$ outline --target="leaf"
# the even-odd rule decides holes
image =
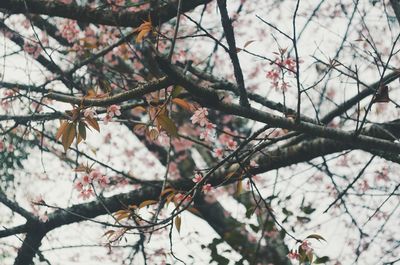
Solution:
[[[82,139],[86,140],[86,127],[84,122],[80,121],[78,126],[78,130],[79,134],[82,138]]]
[[[244,45],[244,49],[250,45],[252,43],[256,41],[254,40],[249,40],[251,41],[247,41]]]
[[[180,216],[176,216],[175,219],[175,225],[178,232],[179,233],[180,233],[181,227],[181,218]]]
[[[301,216],[297,216],[297,220],[302,223],[305,224],[311,221],[311,219],[307,217]]]
[[[311,265],[313,261],[313,255],[312,251],[310,251],[306,253],[307,256],[310,263]]]
[[[140,43],[142,42],[144,37],[150,32],[152,31],[152,24],[150,19],[149,17],[149,21],[144,21],[139,27],[134,30],[134,32],[138,32],[138,34],[136,38],[136,43]]]
[[[324,257],[319,257],[315,259],[314,264],[320,264],[328,262],[330,259],[328,256],[322,256]]]
[[[134,132],[139,133],[143,133],[144,131],[145,129],[146,131],[146,125],[142,124],[135,124],[133,128]]]
[[[236,53],[238,53],[245,49],[247,49],[245,48],[251,44],[251,43],[255,42],[255,40],[252,40],[248,41],[245,43],[243,48],[236,48]]]
[[[110,230],[106,231],[103,235],[103,237],[111,238],[110,237],[116,232],[113,230]]]
[[[173,97],[172,102],[178,105],[184,109],[185,109],[190,112],[191,112],[192,108],[192,105],[183,99],[179,98],[174,98]]]
[[[99,132],[100,132],[100,128],[98,123],[95,119],[90,117],[86,117],[85,120],[90,126]]]
[[[326,242],[326,240],[321,236],[317,234],[312,234],[308,236],[307,235],[306,239],[309,238],[315,239],[319,241],[323,240],[324,241]]]
[[[75,123],[68,123],[62,137],[62,144],[64,148],[65,152],[66,152],[73,142],[74,139],[76,135],[76,132]]]
[[[163,190],[160,195],[163,196],[168,193],[170,192],[174,193],[174,189],[172,188],[167,188]]]
[[[158,130],[156,128],[152,128],[148,131],[147,136],[153,141],[154,141],[158,138],[159,134]]]
[[[175,85],[171,94],[171,97],[174,98],[175,98],[181,94],[184,89],[182,86],[176,85],[176,87]]]
[[[237,181],[236,188],[236,195],[242,194],[241,193],[243,189],[242,180],[238,180],[240,181]]]
[[[118,222],[124,219],[126,219],[130,217],[131,215],[131,213],[129,212],[125,212],[127,213],[122,214],[117,217],[116,216],[116,221]]]
[[[193,214],[198,216],[202,216],[200,212],[196,208],[192,207],[188,207],[187,210]]]
[[[176,137],[178,137],[178,130],[176,126],[172,120],[167,116],[164,114],[162,114],[157,116],[157,121],[160,126],[171,136]]]
[[[390,102],[389,94],[388,90],[388,86],[386,85],[384,86],[380,86],[380,87],[376,93],[373,100],[373,103],[385,103]]]
[[[67,121],[63,121],[60,126],[57,132],[55,137],[56,139],[56,141],[63,135],[68,124],[68,122]]]
[[[172,192],[171,194],[167,196],[166,201],[167,206],[173,199],[175,196],[174,192],[173,194]]]
[[[158,201],[154,200],[145,200],[147,201],[143,201],[139,206],[139,208],[144,208],[144,207],[158,203]]]

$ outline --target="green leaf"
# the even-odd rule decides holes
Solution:
[[[185,89],[181,86],[177,85],[176,86],[175,85],[171,94],[172,98],[175,98],[181,94],[181,92]]]
[[[163,114],[161,114],[157,116],[157,120],[159,124],[169,135],[174,137],[178,137],[178,130],[176,126],[172,120],[167,116]]]
[[[315,239],[319,241],[323,240],[324,241],[326,242],[326,240],[321,236],[317,234],[312,234],[308,236],[305,238],[310,238]]]
[[[80,121],[78,126],[78,130],[79,134],[82,138],[82,139],[86,140],[86,127],[84,122]]]
[[[327,262],[331,259],[327,256],[322,256],[324,257],[319,257],[315,259],[314,264],[322,264]]]

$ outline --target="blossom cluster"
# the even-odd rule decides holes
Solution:
[[[203,129],[200,134],[200,139],[211,141],[211,140],[215,134],[215,130],[214,129],[216,126],[208,120],[208,112],[207,108],[198,108],[194,113],[191,118],[192,124],[199,124]]]
[[[96,182],[101,188],[106,188],[109,184],[110,182],[109,178],[105,175],[104,175],[98,170],[91,170],[89,174],[86,174],[81,177],[75,184],[75,188],[79,193],[79,197],[84,199],[88,199],[93,196],[94,196],[93,186]]]
[[[108,124],[108,122],[110,122],[114,116],[120,116],[121,114],[121,110],[120,112],[121,107],[117,105],[113,104],[107,108],[107,113],[105,117],[103,119],[104,124]]]
[[[289,56],[285,58],[277,59],[275,60],[273,69],[272,69],[266,73],[266,78],[270,80],[271,81],[271,85],[276,89],[280,89],[283,91],[287,91],[287,90],[290,86],[284,79],[285,72],[286,73],[296,73],[296,60]],[[281,52],[282,56],[285,51],[286,50],[282,50]]]

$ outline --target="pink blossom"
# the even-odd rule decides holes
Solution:
[[[227,148],[230,150],[235,150],[237,147],[237,142],[231,139],[231,141],[230,139],[227,143]]]
[[[304,240],[301,245],[300,247],[308,254],[312,252],[314,250],[311,247],[311,243],[309,241],[305,240]]]
[[[293,251],[293,250],[289,252],[287,256],[288,256],[289,259],[295,260],[299,260],[300,256],[298,252],[297,251]]]
[[[119,116],[121,115],[120,106],[114,104],[110,106],[107,109],[107,113],[110,117]]]
[[[224,157],[223,156],[223,149],[221,148],[216,148],[215,147],[214,152],[215,157],[220,158]]]
[[[82,191],[83,190],[83,186],[84,186],[82,182],[81,181],[77,181],[75,184],[75,189],[78,191]]]
[[[310,248],[310,244],[309,241],[305,240],[304,240],[301,245],[301,248],[305,251],[306,251]]]
[[[91,177],[88,175],[84,175],[81,179],[82,186],[83,184],[84,186],[91,183],[92,181]]]
[[[97,179],[98,183],[102,188],[106,188],[110,182],[109,178],[107,176],[103,175],[101,176]]]
[[[280,75],[278,71],[276,70],[271,70],[267,72],[266,76],[269,80],[270,79],[274,81],[277,81],[279,79]]]
[[[74,1],[72,0],[58,0],[62,3],[66,4],[70,4]]]
[[[102,177],[102,175],[100,171],[98,170],[92,170],[89,175],[91,180],[95,180],[101,177]]]
[[[296,65],[296,61],[293,58],[289,57],[283,61],[283,63],[289,70],[294,72],[295,70]]]
[[[61,30],[61,36],[66,39],[67,39],[67,41],[72,43],[77,37],[80,31],[78,30],[77,26],[77,22],[73,20],[67,20],[65,24],[62,25]]]
[[[103,119],[104,124],[107,125],[108,123],[108,122],[112,121],[112,117],[110,116],[108,115],[110,114],[106,114],[106,115]]]
[[[84,117],[88,117],[93,119],[95,115],[97,115],[96,111],[92,108],[89,108],[85,109],[84,113]]]
[[[91,198],[89,197],[94,196],[94,193],[92,189],[90,187],[89,189],[83,190],[80,192],[79,197],[85,200]]]
[[[177,193],[179,194],[176,194],[174,198],[178,203],[183,201],[184,199],[184,202],[190,202],[192,199],[191,195],[186,195],[181,193]],[[187,196],[186,198],[184,197]]]
[[[203,184],[202,191],[205,193],[207,193],[211,191],[212,189],[212,188],[211,184],[205,184],[204,186]]]
[[[207,120],[208,110],[205,108],[201,108],[197,109],[191,118],[192,124],[196,124],[197,123],[202,127],[204,127],[208,122],[209,124],[208,118]]]
[[[36,59],[39,57],[41,50],[40,46],[39,46],[35,44],[30,43],[26,41],[24,44],[23,48],[25,52],[32,56],[35,60]]]
[[[5,148],[4,146],[4,142],[0,139],[0,152],[3,152]]]
[[[368,190],[369,188],[370,190],[370,186],[367,180],[363,180],[360,184],[359,182],[359,185],[358,185],[362,192],[364,192]]]
[[[192,180],[194,183],[197,183],[201,181],[203,177],[201,174],[198,173],[197,172]]]

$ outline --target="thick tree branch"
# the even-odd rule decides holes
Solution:
[[[224,31],[229,48],[229,55],[231,59],[234,70],[234,74],[236,79],[240,96],[240,105],[246,107],[250,107],[250,104],[248,100],[244,81],[243,74],[237,54],[237,48],[236,46],[234,32],[231,21],[229,17],[226,5],[226,0],[217,0],[218,6],[221,13],[221,20]]]
[[[123,10],[115,11],[100,9],[96,9],[86,6],[81,6],[74,4],[66,4],[56,1],[34,0],[2,0],[0,3],[0,10],[12,14],[28,13],[62,17],[76,20],[82,22],[115,26],[132,27],[137,27],[147,20],[149,12],[146,10],[135,12],[128,11],[127,9]],[[168,21],[176,16],[176,8],[178,1],[175,0],[159,8],[158,12],[152,11],[150,13],[151,17],[158,18],[161,24]],[[183,1],[182,6],[182,13],[188,12],[198,6],[211,2],[211,0],[193,0],[189,1]]]

